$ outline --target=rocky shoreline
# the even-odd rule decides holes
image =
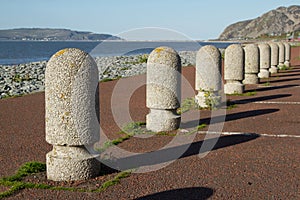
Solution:
[[[36,62],[16,65],[0,65],[0,99],[10,97],[19,96],[31,93],[44,91],[45,87],[44,85],[45,71],[47,61],[42,61]],[[146,73],[146,63],[148,55],[144,54],[144,55],[121,56],[103,57],[96,57],[95,60],[97,64],[99,71],[99,81],[107,81],[120,78],[126,77],[133,76]],[[182,66],[195,65],[196,51],[183,51],[178,53],[181,58]]]

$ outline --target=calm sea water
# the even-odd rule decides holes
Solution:
[[[211,42],[183,42],[179,41],[173,42],[168,41],[168,42],[161,41],[157,42],[151,41],[116,41],[94,42],[84,42],[80,41],[76,42],[72,41],[0,41],[0,65],[9,65],[25,63],[38,61],[47,60],[56,52],[62,49],[67,48],[78,48],[83,50],[89,53],[93,56],[107,56],[128,55],[132,55],[149,53],[155,48],[159,46],[168,46],[173,48],[178,51],[194,51],[198,50],[202,46],[212,44],[219,48],[224,48],[233,43],[227,43],[219,42],[221,43]]]

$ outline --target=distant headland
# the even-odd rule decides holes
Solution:
[[[91,41],[114,40],[123,40],[122,38],[108,34],[100,34],[89,32],[77,31],[66,29],[61,29],[39,28],[19,28],[17,29],[12,29],[0,30],[0,41],[6,40],[31,41]]]
[[[300,32],[300,6],[298,5],[287,7],[280,7],[276,9],[270,11],[254,19],[250,20],[242,21],[232,24],[225,28],[225,29],[220,36],[218,40],[234,40],[257,39],[271,38],[284,39],[288,38],[291,39],[297,38]]]

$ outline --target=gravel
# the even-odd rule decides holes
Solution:
[[[47,61],[41,61],[39,62],[33,62],[24,64],[14,65],[0,65],[0,99],[9,97],[18,96],[31,93],[37,92],[44,91],[45,87],[44,84],[45,70]],[[98,66],[99,72],[99,81],[106,81],[120,78],[133,76],[146,73],[146,62],[148,55],[144,53],[144,55],[119,56],[105,57],[96,57],[95,60]],[[195,65],[196,51],[183,51],[179,53],[182,62],[182,66]]]

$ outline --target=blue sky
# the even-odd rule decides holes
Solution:
[[[118,35],[123,32],[131,32],[132,29],[140,29],[144,27],[157,27],[167,29],[172,32],[174,30],[178,34],[182,34],[191,39],[208,39],[217,38],[227,25],[238,21],[255,18],[270,10],[281,6],[300,5],[300,0],[252,0],[248,1],[236,0],[1,0],[0,5],[0,29],[5,29],[25,27],[54,28],[65,28],[82,31],[88,31]],[[146,34],[141,38],[135,38],[138,39],[152,39],[150,34]],[[173,36],[169,36],[171,40]]]

